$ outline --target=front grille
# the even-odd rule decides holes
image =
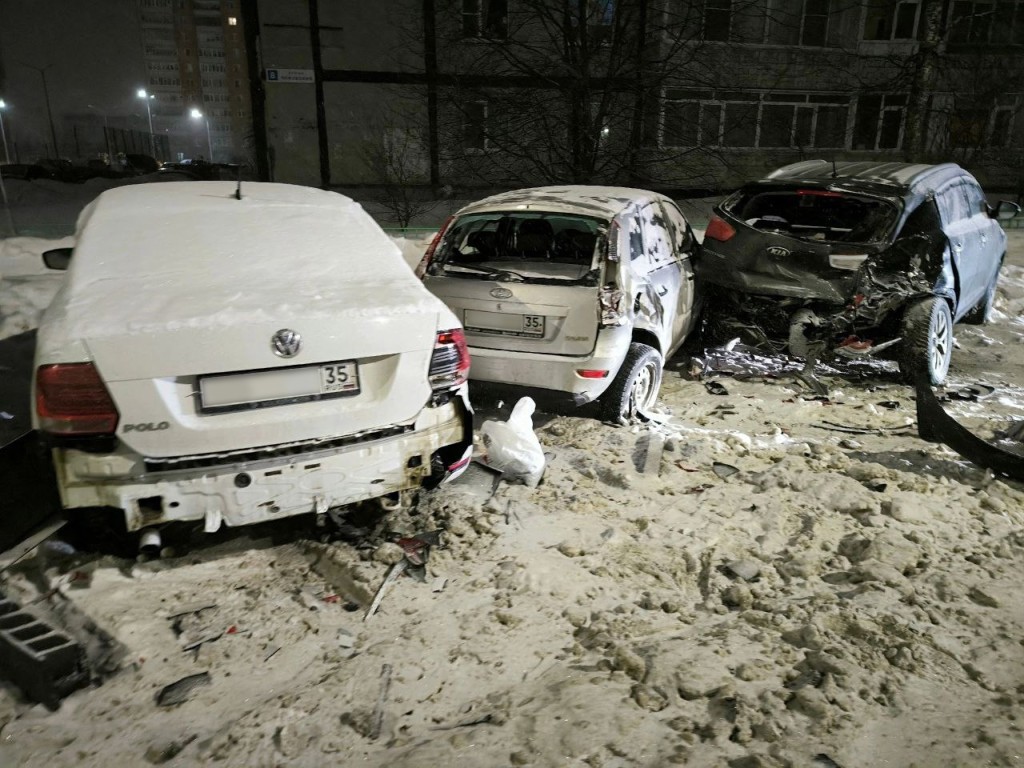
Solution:
[[[304,455],[324,452],[398,436],[414,430],[414,425],[392,427],[341,438],[291,443],[240,451],[167,458],[145,458],[144,462],[147,472],[159,473],[232,465],[277,461],[284,458],[299,458]]]

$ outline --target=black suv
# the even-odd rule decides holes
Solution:
[[[754,333],[754,338],[812,362],[825,355],[894,356],[908,382],[925,375],[933,385],[942,383],[949,368],[954,322],[985,323],[993,304],[999,271],[1006,251],[1006,236],[996,219],[1012,218],[1021,208],[1006,200],[991,208],[975,178],[955,164],[930,165],[813,160],[782,167],[760,181],[749,183],[718,206],[707,228],[698,276],[710,292],[707,309]]]

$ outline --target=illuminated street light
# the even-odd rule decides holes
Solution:
[[[152,116],[150,103],[156,96],[148,94],[145,89],[139,89],[137,92],[137,96],[145,101],[147,109],[147,113],[151,148],[151,155],[155,158],[156,154],[155,145],[155,138],[153,128]]]
[[[200,110],[193,108],[190,114],[193,119],[201,119],[205,122],[208,144],[209,162],[213,162],[213,158],[212,141],[210,131],[209,120]]]
[[[3,122],[3,110],[6,109],[6,102],[2,99],[0,99],[0,139],[2,139],[3,149],[4,149],[5,163],[10,165],[10,159]]]

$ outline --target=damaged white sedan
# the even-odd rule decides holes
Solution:
[[[41,320],[35,361],[34,424],[51,448],[64,508],[111,507],[122,510],[129,532],[176,521],[202,521],[207,531],[332,509],[454,477],[470,461],[471,413],[466,394],[469,359],[462,328],[455,316],[414,277],[394,244],[356,202],[332,192],[280,184],[199,182],[124,186],[104,193],[80,216],[75,248],[44,253],[48,267],[68,270],[66,282]]]

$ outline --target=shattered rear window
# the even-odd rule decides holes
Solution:
[[[445,275],[521,281],[579,281],[596,269],[608,224],[596,218],[560,213],[526,212],[494,212],[465,215],[454,222],[446,233],[435,259],[436,270],[443,270]]]
[[[742,190],[724,203],[724,209],[749,226],[761,231],[782,233],[791,237],[814,241],[872,244],[886,242],[893,230],[900,211],[895,204],[881,198],[817,188],[799,188],[781,189],[773,187]]]

